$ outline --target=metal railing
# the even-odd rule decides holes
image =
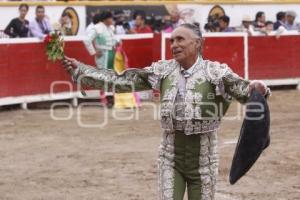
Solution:
[[[0,39],[5,38],[9,38],[9,36],[4,33],[4,30],[0,30]]]

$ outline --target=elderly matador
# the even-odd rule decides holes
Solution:
[[[155,89],[160,90],[161,98],[161,122],[163,130],[162,139],[159,151],[159,200],[182,200],[187,187],[188,200],[211,200],[215,199],[216,181],[218,170],[217,131],[222,117],[229,106],[231,97],[242,103],[246,102],[253,88],[257,89],[262,95],[269,95],[269,90],[264,83],[257,81],[250,82],[243,79],[233,72],[227,65],[203,59],[201,55],[202,43],[202,35],[198,27],[190,24],[183,24],[174,30],[171,36],[171,48],[174,59],[155,62],[151,66],[140,69],[130,69],[119,75],[110,70],[91,67],[72,59],[66,58],[63,65],[72,75],[74,80],[83,85],[99,89],[115,90],[115,92],[132,92],[132,87],[136,91]]]

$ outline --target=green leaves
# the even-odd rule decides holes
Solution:
[[[61,34],[56,31],[56,32],[50,34],[45,37],[44,42],[46,45],[46,51],[48,58],[49,61],[50,59],[53,63],[57,60],[62,60],[64,56],[64,42],[62,36],[61,38]]]

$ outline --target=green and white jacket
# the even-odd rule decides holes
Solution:
[[[241,103],[245,103],[248,98],[248,89],[249,81],[244,80],[236,74],[225,64],[199,59],[195,65],[191,76],[186,79],[184,103],[184,119],[178,122],[174,123],[175,118],[174,113],[176,96],[178,92],[178,85],[181,74],[181,68],[178,62],[173,59],[172,60],[160,61],[154,63],[150,66],[142,69],[129,69],[119,75],[111,70],[103,69],[96,69],[76,61],[77,68],[74,73],[73,79],[82,85],[104,90],[118,92],[128,92],[155,89],[160,90],[161,102],[161,122],[162,128],[166,131],[174,131],[180,122],[183,127],[184,133],[188,135],[193,134],[197,134],[214,131],[218,128],[223,115],[225,114],[230,102],[232,96]]]
[[[113,56],[114,46],[116,45],[117,41],[114,34],[114,27],[112,26],[106,26],[104,23],[100,22],[99,23],[93,26],[87,33],[84,43],[90,55],[95,55],[97,51],[101,51],[102,55],[101,57],[97,57],[95,58],[95,62],[98,68],[103,67],[107,69],[113,69]]]

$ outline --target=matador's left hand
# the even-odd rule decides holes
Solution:
[[[268,97],[270,94],[270,90],[263,81],[255,80],[254,80],[250,82],[249,87],[249,93],[250,95],[255,88],[258,92],[259,92],[264,96]]]
[[[76,60],[72,58],[67,57],[65,56],[62,61],[63,66],[65,70],[71,74],[72,74],[74,70],[76,67],[76,65],[74,63]]]

